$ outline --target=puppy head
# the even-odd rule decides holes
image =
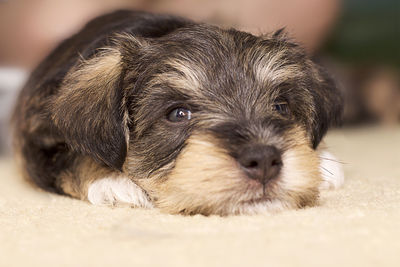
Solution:
[[[83,63],[70,72],[64,83],[65,88],[57,97],[53,119],[58,127],[65,132],[67,141],[77,150],[89,155],[113,168],[122,169],[144,189],[159,208],[169,213],[236,214],[278,210],[312,205],[318,197],[318,186],[320,182],[319,159],[315,150],[328,127],[339,118],[341,111],[341,97],[329,78],[319,67],[309,60],[301,48],[277,35],[258,37],[233,30],[223,30],[210,26],[195,25],[175,31],[155,40],[124,36],[118,36],[114,47]]]

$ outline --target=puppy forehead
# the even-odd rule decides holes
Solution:
[[[197,106],[202,110],[228,115],[236,114],[238,118],[251,118],[256,114],[262,115],[270,112],[272,103],[280,98],[287,99],[295,99],[296,109],[305,109],[309,109],[313,102],[306,82],[313,80],[309,74],[311,63],[304,55],[289,43],[271,38],[261,38],[233,30],[207,29],[204,33],[202,29],[195,31],[185,30],[176,36],[161,39],[158,45],[157,59],[153,60],[153,72],[149,75],[138,104],[140,117],[147,117],[148,110],[153,110],[156,105],[161,113],[166,108],[178,104],[185,104]],[[303,113],[309,115],[308,111]]]
[[[149,85],[169,84],[171,88],[191,97],[219,99],[215,96],[234,97],[245,95],[249,97],[249,92],[253,92],[258,99],[262,93],[273,98],[282,84],[290,84],[306,77],[308,61],[306,61],[304,55],[285,42],[272,39],[264,39],[233,30],[225,31],[219,29],[209,30],[204,33],[197,29],[197,36],[186,32],[182,33],[175,39],[167,41],[163,51],[166,56],[160,60],[159,64],[164,66],[166,70],[155,75]]]

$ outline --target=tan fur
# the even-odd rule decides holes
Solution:
[[[64,86],[68,92],[59,96],[56,102],[66,102],[73,104],[74,102],[70,98],[80,97],[83,92],[87,98],[86,103],[90,104],[97,103],[100,99],[99,95],[105,94],[104,99],[108,101],[107,106],[110,106],[109,100],[112,100],[107,93],[107,85],[114,83],[121,73],[121,68],[120,64],[121,56],[118,50],[109,48],[110,49],[104,49],[100,55],[89,60],[82,60],[82,62],[66,76]],[[99,84],[106,85],[106,86],[99,87],[105,91],[100,93],[97,89]]]
[[[291,143],[290,148],[283,156],[283,170],[279,177],[268,184],[264,196],[262,185],[256,181],[248,178],[242,172],[237,162],[226,153],[212,136],[203,134],[195,134],[190,137],[185,148],[178,157],[174,168],[166,178],[162,179],[156,176],[146,179],[137,180],[138,184],[144,188],[154,200],[157,207],[165,212],[191,214],[199,213],[207,215],[212,214],[226,215],[231,214],[251,214],[261,212],[272,212],[288,208],[297,208],[314,204],[318,196],[318,186],[321,181],[320,174],[318,170],[319,159],[315,152],[307,146],[307,141],[304,135],[304,131],[300,131],[298,134],[294,133],[294,137],[286,141]]]
[[[63,172],[59,177],[58,183],[65,193],[75,198],[83,200],[87,200],[87,194],[89,185],[94,181],[101,178],[108,176],[114,172],[106,168],[102,167],[96,162],[88,157],[86,157],[81,159],[79,163],[76,167],[73,173],[67,172]]]
[[[278,51],[264,51],[263,57],[258,57],[257,61],[253,66],[255,77],[260,81],[264,83],[272,86],[283,82],[288,79],[291,79],[295,77],[301,77],[305,74],[301,70],[301,65],[295,64],[288,65],[285,59],[285,53],[287,53],[287,49],[282,49]]]
[[[84,98],[86,105],[85,110],[90,111],[92,110],[91,106],[103,106],[104,110],[112,109],[111,96],[113,86],[118,80],[121,73],[121,54],[117,49],[109,48],[103,48],[101,53],[97,56],[89,60],[82,60],[79,66],[71,70],[65,79],[63,85],[64,89],[63,93],[56,97],[52,104],[55,111],[60,110],[59,107],[66,104],[70,105],[69,109],[74,110],[79,110],[83,108],[77,106],[81,103],[80,99]],[[59,114],[55,112],[52,118],[57,126],[60,122],[60,118],[63,118],[66,114]],[[129,137],[127,127],[125,127],[126,136]],[[129,117],[128,116],[125,111],[125,118]]]
[[[121,70],[121,55],[118,49],[112,48],[102,48],[101,53],[95,57],[89,60],[82,59],[81,64],[77,68],[72,70],[65,79],[83,83],[83,88],[92,88],[89,83],[93,83],[96,87],[100,83],[106,83],[106,84],[114,82],[116,78],[120,76]],[[95,96],[96,92],[89,92]]]
[[[296,201],[296,206],[300,207],[308,205],[314,205],[317,200],[318,194],[318,187],[322,180],[321,174],[319,170],[320,160],[317,152],[309,147],[305,132],[305,131],[298,127],[286,134],[290,137],[290,148],[284,153],[282,158],[283,162],[283,167],[281,171],[279,185],[282,191],[282,195],[286,195],[290,198]]]
[[[195,213],[197,212],[206,214],[216,212],[217,208],[222,211],[227,209],[226,205],[235,205],[233,193],[237,196],[239,202],[245,193],[246,194],[246,187],[251,187],[251,180],[246,178],[239,170],[235,161],[228,156],[223,150],[217,147],[212,137],[199,135],[193,135],[188,141],[186,146],[177,159],[175,167],[167,178],[162,180],[156,179],[146,179],[138,181],[143,188],[156,200],[157,206],[166,212],[176,213],[180,212],[189,213]],[[243,187],[242,190],[235,192],[238,187]]]
[[[158,77],[162,83],[166,83],[176,88],[179,88],[183,90],[190,90],[190,94],[198,92],[201,88],[201,81],[205,80],[203,71],[199,68],[195,66],[191,66],[185,62],[181,60],[177,59],[171,59],[164,63],[164,64],[173,68],[175,71],[162,74]]]

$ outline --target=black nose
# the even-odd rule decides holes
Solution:
[[[263,145],[257,144],[259,145],[249,145],[243,148],[239,155],[238,160],[247,175],[251,178],[257,180],[263,184],[264,184],[271,179],[277,176],[280,171],[282,164],[281,154],[276,147],[272,146]]]

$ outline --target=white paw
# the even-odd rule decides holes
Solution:
[[[320,189],[334,189],[338,188],[343,185],[344,181],[344,173],[340,162],[330,153],[326,151],[321,151],[319,157],[320,155],[320,170],[322,174],[323,181],[320,186]]]
[[[114,177],[112,176],[96,180],[91,184],[89,185],[88,192],[88,199],[92,204],[99,205],[128,205],[136,207],[142,207],[149,208],[153,207],[147,196],[145,192],[133,182],[125,176],[118,176]]]

